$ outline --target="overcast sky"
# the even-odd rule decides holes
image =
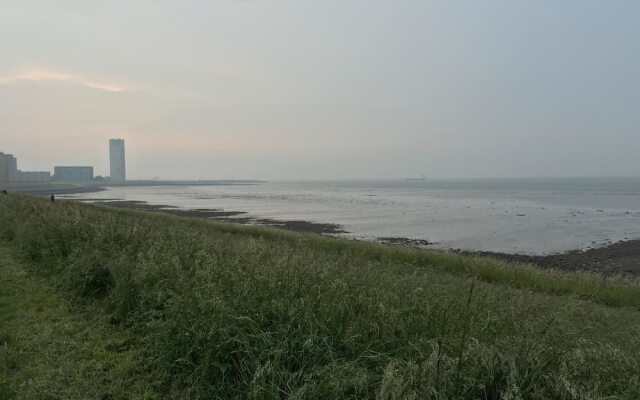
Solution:
[[[640,175],[640,1],[540,0],[521,1],[333,0],[108,0],[0,0],[0,151],[14,153],[22,170],[52,170],[54,165],[94,165],[98,174],[108,174],[108,138],[119,137],[126,139],[128,178],[246,178],[269,179],[398,178],[423,175],[434,178]]]

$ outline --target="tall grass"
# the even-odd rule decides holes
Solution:
[[[611,282],[591,276],[554,274],[489,260],[283,232],[274,229],[237,226],[65,202],[53,203],[17,196],[0,197],[0,237],[11,242],[36,270],[77,301],[101,303],[114,322],[136,333],[154,361],[148,366],[164,379],[156,389],[160,398],[314,399],[319,398],[432,399],[537,399],[640,398],[640,293],[637,282]]]

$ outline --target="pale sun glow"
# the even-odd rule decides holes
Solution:
[[[80,75],[70,73],[38,68],[31,68],[22,70],[8,76],[0,77],[0,84],[9,84],[22,81],[33,82],[50,82],[54,81],[63,82],[99,90],[118,93],[130,90],[122,85],[109,82],[101,81],[90,79]]]

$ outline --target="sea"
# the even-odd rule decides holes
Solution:
[[[402,180],[282,181],[226,185],[126,186],[108,187],[106,191],[68,196],[89,201],[105,199],[144,201],[151,204],[172,206],[184,209],[215,209],[229,211],[244,211],[250,217],[338,224],[347,232],[340,236],[365,240],[394,237],[429,241],[430,248],[497,252],[534,255],[556,254],[572,250],[586,250],[624,240],[640,239],[640,178],[563,178],[556,179]]]

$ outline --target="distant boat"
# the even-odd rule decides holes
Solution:
[[[426,181],[426,176],[423,174],[421,177],[417,178],[406,178],[407,181]]]

